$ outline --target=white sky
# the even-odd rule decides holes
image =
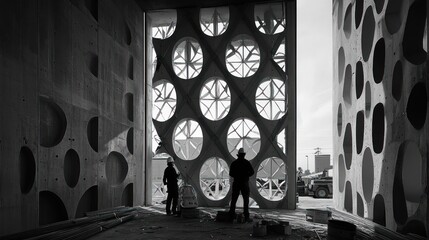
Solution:
[[[297,0],[297,96],[298,100],[297,104],[297,167],[301,167],[305,170],[307,167],[306,155],[308,155],[309,169],[314,171],[314,154],[316,147],[321,147],[321,154],[331,154],[331,160],[333,151],[332,124],[332,114],[333,109],[332,104],[333,60],[332,43],[332,0]]]

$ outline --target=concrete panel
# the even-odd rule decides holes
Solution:
[[[0,31],[0,95],[1,99],[0,120],[0,235],[31,229],[47,223],[81,216],[86,211],[127,204],[141,204],[144,196],[142,186],[144,173],[142,164],[145,126],[143,109],[145,105],[144,92],[143,49],[141,40],[143,36],[143,14],[134,2],[123,3],[108,1],[61,0],[57,1],[9,1],[1,11]],[[128,170],[124,180],[119,187],[107,186],[105,178],[105,160],[111,150],[120,152],[126,159]],[[109,31],[103,30],[98,20],[110,18],[119,23],[129,22],[121,37],[108,27]],[[132,94],[132,106],[125,101],[126,92]],[[128,119],[124,104],[130,106],[128,112],[133,114],[132,121]],[[133,134],[127,136],[129,129],[133,129]],[[104,51],[101,57],[98,51]]]
[[[428,196],[423,186],[427,186],[428,143],[429,139],[427,97],[428,87],[426,39],[423,34],[427,31],[427,1],[422,0],[406,1],[334,1],[333,7],[334,21],[334,66],[339,69],[335,71],[334,84],[334,109],[340,109],[333,115],[339,134],[334,134],[334,200],[336,208],[364,216],[393,230],[406,233],[410,232],[427,236]],[[343,191],[344,182],[350,183],[351,192]],[[351,84],[346,88],[348,77],[348,70],[351,74]],[[346,126],[351,126],[349,134],[343,135]],[[343,156],[345,157],[347,170],[344,171]],[[351,142],[344,140],[345,137],[351,138]],[[364,201],[357,202],[358,196]],[[347,148],[342,145],[347,142]],[[353,200],[350,204],[350,194]]]

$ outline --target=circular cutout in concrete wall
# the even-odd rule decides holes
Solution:
[[[352,71],[351,66],[352,65],[348,64],[345,71],[344,81],[343,92],[343,98],[346,104],[350,105],[352,104],[351,96],[352,94]]]
[[[85,0],[85,5],[88,10],[92,16],[93,16],[96,21],[98,21],[98,0]]]
[[[365,85],[365,116],[368,117],[370,116],[372,102],[371,101],[371,86],[369,81],[367,81]]]
[[[341,136],[342,129],[343,123],[342,105],[341,103],[340,103],[338,107],[337,116],[337,126],[338,136]]]
[[[344,158],[342,154],[340,154],[338,160],[338,171],[339,177],[338,181],[339,185],[339,191],[342,192],[344,191],[345,182],[346,174],[346,169],[344,161]]]
[[[375,21],[372,8],[371,6],[367,8],[367,9],[364,16],[362,30],[361,39],[362,55],[365,62],[368,61],[369,56],[371,52],[373,43],[375,27]]]
[[[200,154],[202,150],[203,144],[203,134],[202,129],[197,121],[190,119],[184,119],[178,122],[174,130],[174,134],[172,138],[173,144],[173,149],[176,154],[180,159],[185,160],[193,160],[197,158]]]
[[[121,203],[123,206],[132,207],[133,207],[133,183],[129,183],[124,189],[123,194],[122,192]]]
[[[344,21],[343,30],[345,35],[347,39],[349,38],[351,34],[352,16],[351,9],[352,11],[352,6],[350,3],[346,10]]]
[[[377,84],[381,82],[383,80],[385,64],[385,45],[384,38],[380,38],[376,43],[373,57],[373,76],[374,80]]]
[[[127,119],[132,122],[133,120],[134,105],[133,102],[133,94],[131,93],[126,93],[124,98],[124,102],[126,113]]]
[[[381,194],[377,194],[374,199],[373,216],[373,222],[374,222],[383,226],[386,226],[386,222],[385,205],[384,199]]]
[[[94,211],[98,210],[98,186],[96,185],[91,187],[87,190],[85,192],[80,199],[77,208],[75,216],[75,218],[85,217],[85,213],[87,212]]]
[[[403,11],[402,11],[405,7],[404,5],[405,1],[394,1],[390,0],[389,2],[388,0],[385,16],[385,21],[388,32],[393,35],[394,34],[399,30],[402,24],[403,18]]]
[[[343,146],[345,161],[346,167],[349,171],[352,163],[352,155],[353,151],[352,144],[352,134],[351,125],[349,122],[346,127],[345,133],[344,135]]]
[[[357,194],[357,215],[361,217],[364,217],[364,203],[362,198],[360,194],[358,192]]]
[[[418,220],[410,220],[404,227],[400,232],[404,234],[412,233],[423,237],[427,237],[427,235],[424,223]]]
[[[355,24],[356,30],[359,26],[362,18],[363,13],[364,1],[362,0],[356,0],[355,5]]]
[[[65,114],[63,110],[56,103],[49,99],[44,97],[40,97],[40,142],[41,146],[46,147],[52,147],[60,143],[64,136],[67,126],[67,122]]]
[[[340,47],[339,51],[338,52],[338,77],[339,83],[341,83],[343,78],[344,69],[345,63],[345,55],[343,47]]]
[[[420,150],[416,143],[409,141],[402,144],[401,150],[398,154],[398,161],[402,161],[402,183],[404,191],[405,199],[411,202],[419,203],[422,195],[424,195],[425,191],[424,167],[423,160]]]
[[[98,76],[98,55],[92,52],[88,52],[85,57],[86,64],[89,71],[93,76],[97,78]]]
[[[106,177],[109,184],[114,185],[118,185],[122,183],[126,177],[128,172],[128,164],[124,156],[118,152],[114,151],[110,152],[107,158],[105,169],[106,173]]]
[[[408,14],[407,21],[405,27],[402,44],[404,57],[410,62],[417,65],[425,63],[427,54],[423,47],[423,41],[426,23],[426,0],[416,0],[409,9]]]
[[[360,154],[362,150],[363,146],[364,136],[364,115],[363,111],[359,111],[357,114],[356,119],[356,148],[357,154]]]
[[[19,158],[20,174],[20,183],[21,193],[25,194],[29,192],[33,186],[35,178],[36,170],[36,164],[33,153],[32,152],[29,148],[24,146],[25,147],[21,147]]]
[[[127,133],[127,147],[130,153],[133,154],[134,144],[134,133],[133,128],[130,128]]]
[[[352,188],[351,184],[348,180],[346,183],[345,191],[344,204],[344,208],[347,212],[352,213],[353,213],[353,203]]]
[[[371,202],[374,185],[374,166],[372,153],[370,148],[366,148],[364,152],[362,163],[362,170],[361,174],[362,178],[362,185],[364,196],[367,203]]]
[[[87,126],[87,138],[90,145],[92,149],[96,152],[98,152],[98,127],[99,123],[98,122],[99,118],[98,117],[94,117],[90,119]]]
[[[60,221],[68,220],[68,216],[67,211],[64,204],[60,198],[54,193],[49,191],[41,191],[39,194],[39,226],[40,226]]]
[[[355,89],[356,91],[356,98],[359,99],[363,91],[364,83],[364,75],[363,66],[361,61],[358,61],[356,65],[355,83],[356,87]]]
[[[427,101],[428,101],[425,83],[419,82],[413,88],[408,99],[407,105],[406,109],[407,117],[409,121],[415,129],[419,130],[423,128],[424,125],[426,120],[427,110]]]
[[[393,186],[393,192],[392,196],[393,202],[393,213],[395,221],[399,225],[403,225],[407,221],[408,215],[407,206],[405,198],[403,183],[402,176],[402,170],[404,162],[403,156],[405,155],[407,142],[405,142],[400,145],[397,155],[397,159],[396,162],[394,179]]]
[[[78,182],[80,174],[80,162],[79,157],[77,153],[74,149],[69,149],[66,153],[64,160],[64,169],[63,167],[65,182],[66,180],[67,185],[72,188],[76,186]]]
[[[382,0],[374,0],[377,13],[380,14],[383,9],[384,5],[384,2],[386,1]]]
[[[403,75],[402,64],[400,60],[398,60],[395,65],[392,78],[392,95],[394,99],[398,101],[401,99],[403,83]]]
[[[133,80],[134,78],[134,68],[133,57],[131,54],[129,57],[127,68],[127,74],[129,79]]]
[[[384,107],[382,103],[378,103],[374,108],[373,112],[372,123],[372,140],[373,148],[374,152],[379,154],[383,151],[384,145],[385,124],[385,120]]]
[[[124,32],[125,30],[124,35],[124,41],[126,44],[126,45],[130,46],[132,39],[131,31],[127,23],[125,21],[124,23],[124,29],[125,27]]]
[[[338,10],[337,21],[337,29],[340,29],[342,23],[343,11],[343,1],[336,1],[335,3],[339,4],[338,5],[337,12]]]

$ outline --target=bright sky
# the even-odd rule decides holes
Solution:
[[[332,104],[333,61],[332,40],[332,0],[297,0],[297,94],[298,98],[297,117],[298,121],[297,125],[298,129],[297,144],[297,167],[301,167],[305,170],[307,167],[306,155],[308,155],[310,172],[314,170],[314,158],[315,148],[320,147],[322,154],[331,154],[331,160],[333,149],[332,126],[333,105]]]

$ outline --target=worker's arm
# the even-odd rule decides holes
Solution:
[[[249,168],[249,177],[254,175],[254,170],[250,162],[248,162]]]
[[[165,169],[163,177],[163,181],[164,185],[167,185],[167,180],[166,182],[167,178],[167,169]]]

